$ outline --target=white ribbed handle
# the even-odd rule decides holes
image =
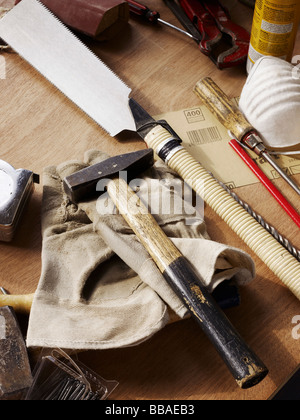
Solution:
[[[183,147],[173,155],[168,162],[169,167],[178,173],[189,186],[205,201],[254,252],[292,292],[300,300],[300,263],[269,233],[238,203],[219,184]],[[156,151],[160,146],[170,135],[164,128],[157,126],[150,132],[145,140],[148,146]]]

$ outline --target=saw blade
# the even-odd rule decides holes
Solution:
[[[136,130],[135,122],[128,104],[131,90],[127,85],[80,40],[41,3],[36,0],[22,0],[0,20],[0,37],[24,59],[29,63],[113,137],[124,130]]]

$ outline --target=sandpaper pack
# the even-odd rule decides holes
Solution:
[[[40,0],[55,16],[72,29],[94,38],[101,40],[109,39],[113,37],[124,28],[129,19],[129,8],[128,3],[124,0]],[[16,5],[22,0],[16,0]]]

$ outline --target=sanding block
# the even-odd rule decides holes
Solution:
[[[15,170],[11,165],[4,161],[0,160],[0,241],[10,242],[13,238],[21,216],[24,208],[30,196],[34,189],[34,182],[39,183],[39,177],[31,171],[23,169]]]
[[[11,307],[0,307],[0,400],[18,400],[23,398],[25,393],[32,384],[32,375],[26,347],[17,319],[14,312]]]

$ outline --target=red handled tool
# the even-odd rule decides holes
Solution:
[[[194,23],[200,34],[201,39],[199,45],[201,52],[207,55],[211,55],[213,46],[219,43],[222,38],[222,34],[216,25],[215,21],[212,15],[208,12],[200,1],[196,0],[180,0],[180,4],[190,20],[190,21]]]
[[[138,16],[142,18],[146,21],[153,24],[160,23],[161,23],[178,31],[184,34],[197,41],[198,41],[193,35],[165,21],[160,18],[160,13],[157,11],[149,9],[148,7],[144,5],[133,0],[126,0],[129,4],[129,9],[131,13]]]
[[[207,11],[212,15],[215,21],[217,26],[222,33],[229,38],[232,45],[229,49],[222,53],[219,57],[222,63],[223,67],[230,66],[234,63],[238,63],[245,62],[246,58],[248,54],[250,39],[250,35],[244,28],[232,21],[227,10],[222,6],[218,0],[204,0],[203,2]]]
[[[193,34],[194,38],[198,40],[200,51],[210,57],[210,58],[219,69],[237,66],[246,63],[250,40],[250,34],[242,27],[231,21],[229,14],[224,7],[220,4],[218,0],[164,0],[165,4],[169,7],[187,31]]]
[[[126,0],[129,4],[129,11],[139,16],[144,18],[147,21],[151,23],[156,23],[160,20],[160,16],[159,12],[151,10],[148,7],[133,0]]]
[[[234,139],[229,142],[230,145],[246,164],[260,181],[280,205],[296,224],[300,229],[300,215],[269,179],[265,174],[259,167],[252,159],[246,151],[244,147],[241,143]]]

